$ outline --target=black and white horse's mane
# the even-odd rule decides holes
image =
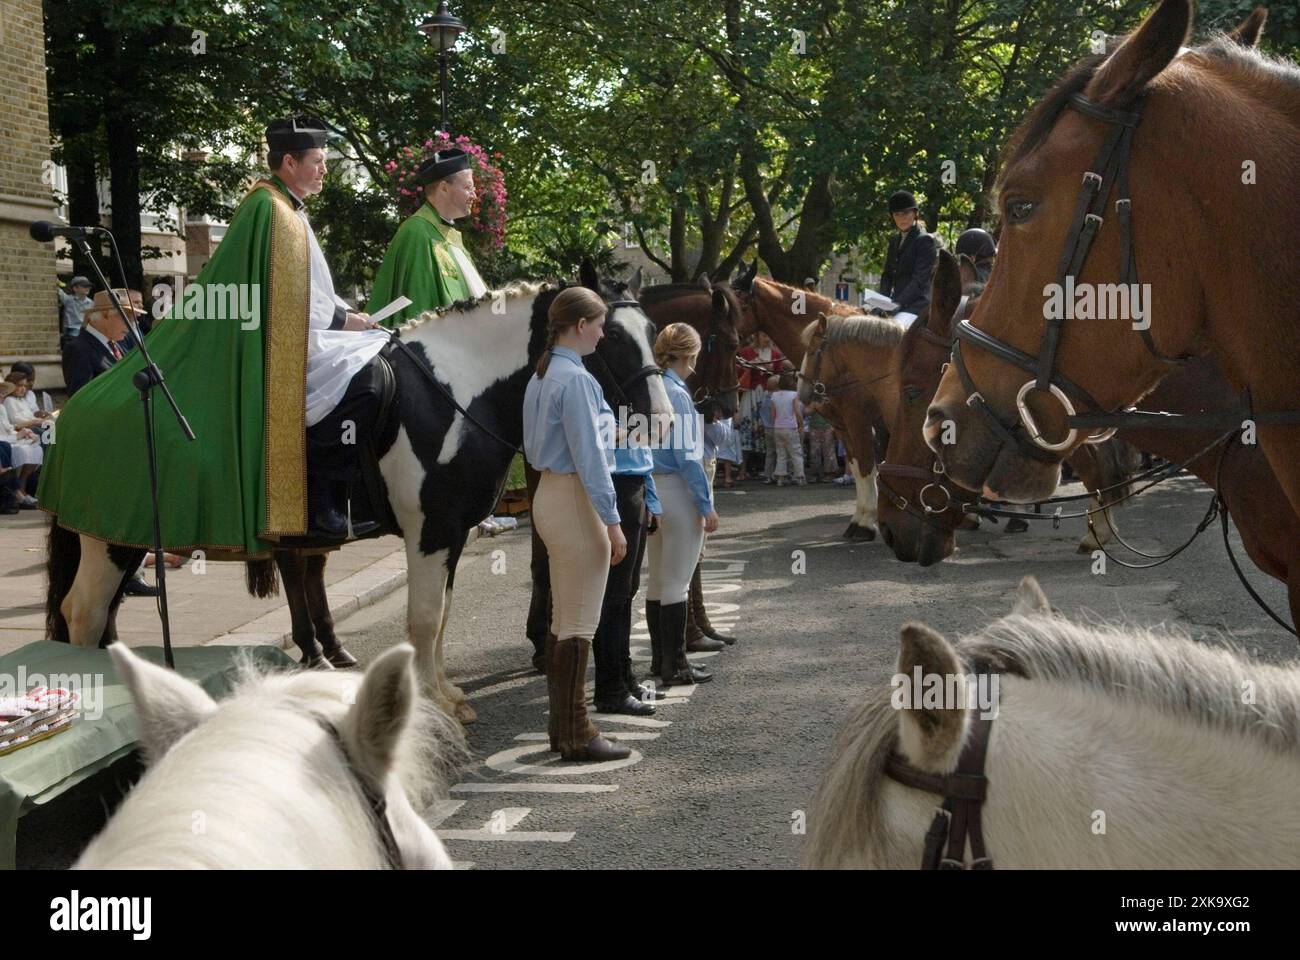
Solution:
[[[406,332],[420,327],[427,323],[442,319],[452,314],[472,312],[485,304],[496,300],[503,295],[506,300],[535,297],[549,289],[559,289],[555,283],[536,281],[515,281],[501,288],[488,290],[480,298],[460,300],[439,309],[424,312],[396,329],[400,332]]]

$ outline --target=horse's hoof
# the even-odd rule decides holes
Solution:
[[[454,717],[463,725],[468,725],[477,722],[477,714],[467,700],[457,701],[454,707]]]
[[[861,535],[860,540],[868,542],[872,541],[877,538],[878,532],[876,528],[868,526],[869,527],[860,527]]]
[[[856,522],[851,522],[842,535],[842,538],[851,541],[857,539],[860,528]]]

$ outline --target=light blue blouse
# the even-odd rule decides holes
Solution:
[[[703,433],[703,417],[695,410],[690,394],[681,378],[672,369],[664,372],[664,383],[674,415],[671,433],[653,452],[655,474],[681,474],[686,481],[702,517],[713,510],[712,490],[702,463]]]
[[[566,474],[578,474],[598,515],[606,525],[620,522],[611,474],[615,466],[613,415],[596,380],[586,371],[576,351],[563,347],[554,347],[545,377],[532,376],[526,388],[523,412],[525,453],[530,464],[537,470]]]

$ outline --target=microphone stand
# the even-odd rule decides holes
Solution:
[[[158,497],[158,473],[153,427],[152,392],[154,387],[160,387],[185,437],[193,442],[195,435],[165,383],[161,372],[149,355],[133,312],[128,315],[102,271],[85,238],[71,237],[91,265],[96,275],[133,337],[145,365],[133,377],[132,381],[140,396],[143,411],[149,473],[153,527],[153,550],[159,594],[158,605],[162,629],[164,658],[168,667],[175,669],[171,642],[166,587],[166,566],[162,544],[161,521]],[[125,286],[127,280],[111,230],[100,228],[109,238]]]

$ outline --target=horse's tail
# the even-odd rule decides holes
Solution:
[[[62,602],[72,588],[80,562],[80,540],[79,535],[60,526],[56,517],[51,515],[47,540],[47,586],[46,609],[46,634],[48,639],[66,643],[70,642],[68,625],[61,611]]]
[[[246,561],[246,584],[248,592],[255,597],[263,598],[279,594],[279,583],[273,559],[257,559]]]

